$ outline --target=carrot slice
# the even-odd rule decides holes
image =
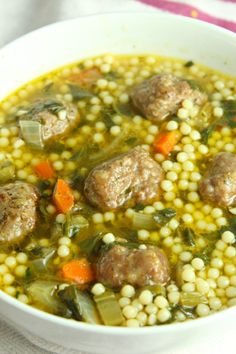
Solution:
[[[94,280],[94,275],[91,266],[87,260],[87,259],[83,258],[81,259],[77,259],[73,260],[68,263],[65,264],[62,268],[62,274],[65,279],[73,281],[79,284],[84,284],[90,282]]]
[[[168,132],[166,132],[157,136],[153,144],[154,150],[156,152],[162,153],[164,155],[168,155],[173,149],[177,142],[177,137],[176,132],[172,131]]]
[[[39,163],[34,167],[36,173],[37,173],[40,178],[45,179],[49,179],[53,177],[54,177],[55,173],[51,165],[48,161],[43,161]]]
[[[69,81],[71,81],[79,84],[83,86],[83,85],[88,86],[92,84],[97,80],[101,78],[102,76],[101,72],[96,68],[91,68],[93,69],[88,69],[81,72],[77,74],[74,74],[69,77]]]
[[[66,213],[71,210],[71,209],[74,205],[74,197],[70,188],[67,182],[62,179],[58,179],[56,185],[54,189],[53,197],[53,201],[57,208],[59,212]]]

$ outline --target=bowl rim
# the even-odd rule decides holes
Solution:
[[[104,334],[110,334],[118,336],[133,336],[160,333],[170,333],[183,331],[187,328],[196,328],[203,325],[209,324],[216,320],[219,321],[224,317],[233,316],[233,312],[236,316],[236,307],[231,307],[202,318],[198,318],[193,320],[168,324],[146,327],[133,328],[129,327],[108,326],[102,325],[95,325],[70,319],[63,318],[38,309],[30,305],[25,304],[1,290],[0,291],[0,302],[3,302],[27,314],[66,328],[71,328],[86,332]],[[226,37],[236,40],[236,33],[213,24],[208,23],[198,19],[189,18],[184,16],[166,13],[158,13],[154,11],[127,11],[105,12],[97,14],[91,14],[55,22],[35,29],[11,41],[0,48],[0,55],[3,54],[20,42],[24,43],[25,40],[38,34],[46,32],[49,30],[72,23],[83,21],[95,17],[109,17],[113,16],[117,17],[128,16],[147,16],[174,21],[181,22],[208,29]],[[7,322],[8,320],[7,316],[3,317]]]

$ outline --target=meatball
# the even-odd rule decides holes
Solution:
[[[0,186],[0,243],[9,244],[16,243],[22,240],[27,234],[33,230],[35,225],[36,219],[36,204],[38,199],[38,195],[36,187],[27,183],[17,181],[14,183],[10,183],[4,186]]]
[[[236,205],[236,155],[232,153],[226,152],[222,152],[215,156],[207,170],[207,171],[200,183],[199,190],[201,195],[204,200],[218,206],[225,207],[229,206]]]
[[[170,274],[168,261],[166,256],[158,247],[148,245],[146,249],[130,249],[122,245],[116,245],[100,256],[96,265],[96,277],[98,281],[112,288],[119,288],[128,283],[140,287],[148,285],[165,284],[169,281]]]
[[[32,104],[20,118],[22,120],[31,120],[39,122],[42,124],[42,141],[47,142],[54,138],[62,135],[66,133],[74,127],[79,117],[77,109],[74,104],[64,102],[63,100],[55,99],[50,99],[46,99],[37,101]]]
[[[103,210],[108,210],[115,209],[123,205],[133,197],[135,203],[147,203],[158,196],[160,192],[159,184],[163,177],[163,172],[159,164],[150,157],[149,153],[139,146],[129,151],[129,152],[107,161],[96,167],[90,172],[86,180],[84,189],[87,199],[94,205]]]
[[[202,104],[206,99],[206,95],[197,89],[192,89],[190,85],[187,81],[178,78],[171,74],[164,73],[159,75],[154,76],[138,85],[134,88],[131,94],[131,98],[134,106],[147,118],[155,122],[161,121],[171,114],[176,113],[182,101],[186,99],[190,99],[197,104]]]

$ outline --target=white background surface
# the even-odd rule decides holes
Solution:
[[[144,11],[159,11],[135,2],[131,0],[0,0],[0,47],[12,40],[31,30],[56,21],[94,13],[116,11]],[[75,354],[74,352],[59,348],[31,337],[30,340],[34,342],[33,344],[22,335],[7,325],[4,321],[0,321],[0,354],[46,354],[50,353]],[[236,354],[236,348],[234,336],[235,328],[229,333],[222,333],[222,336],[203,343],[199,341],[198,345],[186,347],[185,352],[174,349],[166,354]],[[204,0],[208,8],[214,5],[214,0]],[[163,354],[161,353],[152,353],[155,354]],[[42,346],[39,349],[38,345]]]

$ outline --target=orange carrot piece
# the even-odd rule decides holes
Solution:
[[[83,284],[88,283],[94,280],[94,275],[91,266],[87,260],[87,259],[83,258],[81,259],[77,259],[73,260],[68,263],[65,264],[62,268],[62,275],[64,279],[70,280],[82,285]]]
[[[71,210],[71,209],[74,205],[74,197],[70,188],[67,182],[62,179],[58,179],[56,185],[54,189],[53,197],[53,201],[57,208],[59,212],[66,213]]]
[[[153,144],[154,150],[156,152],[162,153],[164,155],[168,155],[173,149],[177,142],[177,137],[176,132],[172,131],[168,132],[158,135]]]
[[[48,161],[43,161],[39,163],[34,167],[36,173],[37,173],[40,178],[45,179],[49,179],[53,177],[54,177],[55,173],[51,165]]]
[[[97,80],[102,77],[102,75],[100,71],[96,68],[91,68],[93,69],[88,69],[81,72],[77,74],[74,74],[69,77],[69,81],[71,81],[79,84],[83,86],[84,85],[88,85],[88,86],[92,84]]]

